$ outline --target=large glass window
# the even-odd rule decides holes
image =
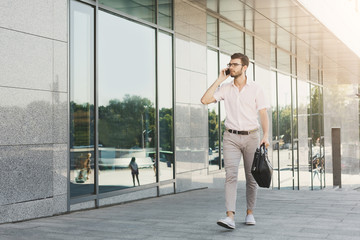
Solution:
[[[308,128],[310,127],[308,122],[310,107],[310,90],[309,83],[302,81],[297,80],[298,100],[298,121],[299,129],[298,133],[299,139],[299,175],[300,183],[299,181],[300,189],[303,187],[308,189],[311,184],[310,181],[311,180],[309,172],[309,165],[311,144],[309,148],[309,142],[311,143],[311,138],[309,141],[308,135]]]
[[[291,80],[290,76],[278,73],[278,97],[279,135],[279,156],[281,180],[280,188],[293,188],[293,169],[292,152],[291,147],[292,141],[291,116]]]
[[[70,29],[70,125],[70,191],[72,197],[94,193],[94,8],[72,1],[70,3],[71,20]]]
[[[293,174],[294,178],[294,189],[299,189],[299,164],[298,143],[298,119],[297,90],[297,80],[296,78],[292,78],[292,133],[293,145],[292,143],[291,147],[293,150],[293,162],[294,170]]]
[[[226,115],[224,101],[220,101],[220,133],[221,131],[220,138],[221,140],[219,141],[222,141],[222,136],[224,135],[225,127],[225,123]],[[229,62],[230,62],[231,58],[231,56],[227,54],[223,53],[220,53],[219,64],[219,68],[220,70],[226,67]],[[221,145],[221,150],[220,148],[221,154],[221,166],[224,167],[223,152],[223,145]],[[229,78],[225,81],[222,83],[229,82],[230,82],[234,79],[231,77],[227,77]],[[240,164],[241,167],[243,167],[243,161],[241,161]]]
[[[209,45],[218,46],[218,23],[217,25],[218,20],[215,18],[211,16],[207,15],[207,42]]]
[[[172,51],[172,36],[163,32],[159,32],[158,37],[158,96],[159,118],[159,145],[160,143],[159,152],[160,155],[158,159],[159,168],[159,181],[172,179],[174,178],[173,171],[174,161],[173,148],[174,150],[173,141],[173,103],[173,91],[172,93],[173,85],[172,78],[173,80]]]
[[[253,40],[253,36],[249,35],[250,34],[245,34],[245,53],[248,57],[250,59],[254,59],[254,53],[253,55],[254,51]]]
[[[219,11],[218,10],[218,0],[206,0],[206,7],[210,9],[215,12]]]
[[[220,30],[219,37],[220,43],[220,48],[223,50],[227,51],[232,54],[233,53],[238,53],[236,52],[244,53],[244,32],[241,31],[225,23],[220,21],[219,30]]]
[[[273,177],[272,181],[274,189],[275,188],[279,188],[280,186],[280,179],[279,158],[279,153],[278,122],[278,116],[277,95],[277,73],[273,71],[272,73],[271,71],[271,102],[272,116],[271,120],[272,124],[272,155]]]
[[[156,142],[155,117],[155,30],[151,28],[135,23],[99,10],[99,19],[98,80],[98,106],[99,118],[98,122],[99,144],[99,184],[100,192],[112,191],[155,182],[154,164],[151,154],[155,152]]]
[[[291,60],[290,62],[291,56],[287,52],[280,50],[282,49],[277,48],[276,51],[276,57],[277,63],[276,67],[277,69],[287,73],[291,73]]]
[[[309,131],[309,138],[311,142],[310,147],[311,145],[311,155],[310,168],[312,173],[311,178],[311,189],[317,189],[322,188],[323,181],[324,163],[324,151],[322,141],[322,130],[323,126],[322,117],[322,90],[319,86],[311,85],[311,90],[310,95],[311,99],[311,115],[309,116],[309,120],[311,128],[311,131]]]
[[[235,23],[241,26],[244,26],[245,5],[241,1],[235,0],[228,0],[226,1],[219,1],[220,14]]]
[[[166,28],[172,29],[173,24],[172,21],[172,17],[173,1],[171,0],[158,0],[158,25],[159,25]]]
[[[208,104],[208,124],[209,146],[209,169],[210,171],[214,170],[218,170],[220,167],[220,157],[219,152],[220,154],[219,147],[220,143],[219,130],[219,103],[213,104]],[[219,73],[218,68],[218,52],[213,50],[209,49],[207,51],[207,87],[209,88],[214,82],[217,78]]]

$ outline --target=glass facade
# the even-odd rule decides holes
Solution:
[[[158,168],[160,181],[172,179],[174,178],[174,143],[173,118],[174,114],[173,107],[173,60],[172,62],[173,56],[172,46],[173,40],[172,35],[164,32],[159,32],[158,35],[158,99],[159,117],[158,115],[159,123],[159,156],[158,160],[159,166]]]
[[[222,138],[226,116],[223,103],[202,106],[199,101],[203,93],[216,79],[221,69],[225,68],[233,52],[244,52],[250,59],[247,75],[249,79],[262,85],[271,106],[269,110],[271,146],[268,152],[274,168],[272,188],[281,189],[322,189],[325,185],[325,141],[323,99],[323,73],[318,61],[305,62],[306,72],[300,65],[301,77],[298,76],[299,62],[292,39],[277,39],[272,35],[268,40],[268,66],[256,54],[257,42],[262,49],[266,47],[256,40],[254,19],[257,15],[251,7],[240,2],[207,1],[203,3],[191,2],[211,12],[200,16],[204,19],[195,27],[181,18],[187,15],[180,10],[174,22],[173,1],[115,1],[99,0],[98,11],[94,6],[73,0],[70,5],[70,173],[71,197],[116,193],[139,186],[160,187],[162,182],[170,185],[180,176],[185,176],[188,171],[207,169],[208,174],[223,170]],[[188,7],[193,15],[197,8],[192,9],[184,3],[177,3],[180,9]],[[180,36],[174,37],[173,24],[179,26]],[[207,35],[206,40],[201,43],[201,34]],[[204,127],[199,124],[204,118],[207,123]],[[189,35],[184,35],[187,29],[184,23],[188,24]],[[177,151],[179,162],[174,159]],[[282,34],[272,30],[271,34]],[[172,47],[176,41],[176,52]]]
[[[94,6],[74,1],[70,1],[70,93],[70,197],[96,196],[103,194],[145,185],[151,186],[162,181],[173,181],[175,168],[173,118],[173,37],[171,32],[172,24],[172,1],[149,1],[145,2],[131,1],[105,1],[99,1],[100,7],[96,13]],[[142,19],[138,22],[125,19],[121,13],[133,15]],[[156,23],[159,15],[158,28],[146,24],[141,20]],[[163,31],[164,26],[169,32]],[[159,14],[154,14],[158,8]]]
[[[209,171],[218,170],[221,168],[220,161],[220,138],[219,115],[219,105],[217,102],[216,104],[212,104],[208,106],[208,128],[209,150],[209,163],[208,161],[209,167]],[[218,52],[209,48],[207,51],[207,74],[208,78],[207,87],[210,87],[213,83],[210,79],[216,79],[219,73]]]
[[[253,36],[243,30],[243,26],[252,30],[253,22],[250,16],[254,16],[254,12],[238,3],[235,7],[243,8],[237,10],[238,15],[233,20],[228,3],[219,2],[219,12],[231,20],[231,24],[207,15],[207,23],[208,47],[215,46],[217,42],[216,35],[217,31],[215,27],[219,23],[219,35],[218,39],[220,52],[220,64],[218,70],[222,69],[230,58],[229,54],[236,52],[245,52],[251,60],[247,73],[248,78],[258,82],[268,90],[266,94],[272,105],[269,110],[272,141],[272,146],[269,152],[274,169],[273,176],[273,188],[284,189],[298,189],[302,188],[315,189],[324,187],[325,180],[324,149],[323,119],[322,86],[317,84],[315,88],[307,82],[322,83],[322,73],[315,61],[308,65],[308,72],[306,81],[297,79],[297,58],[293,55],[296,51],[294,46],[294,42],[290,39],[274,39],[273,44],[270,48],[270,56],[269,61],[272,71],[266,70],[257,64],[257,60],[254,55],[255,48]],[[211,137],[213,132],[220,133],[220,140],[223,133],[223,123],[226,118],[223,105],[220,101],[220,105],[208,105],[209,145],[210,150],[215,144]],[[216,59],[216,51],[208,50],[208,88],[218,76],[214,73],[216,69],[216,61],[210,59]],[[214,170],[213,159],[219,156],[214,156],[214,151],[209,151],[209,170]],[[215,113],[219,107],[220,131],[215,127]],[[215,169],[221,168],[217,160]],[[316,167],[312,162],[313,157],[315,162],[319,162]],[[313,142],[315,137],[318,143]],[[280,45],[275,44],[282,41]]]

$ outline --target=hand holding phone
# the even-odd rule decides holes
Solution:
[[[225,72],[226,76],[229,75],[230,75],[230,70],[228,68]]]

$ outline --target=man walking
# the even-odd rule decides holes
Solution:
[[[269,121],[266,109],[269,107],[261,87],[251,80],[247,79],[246,72],[249,65],[249,60],[247,56],[240,53],[236,53],[231,56],[231,60],[227,68],[221,70],[218,78],[207,90],[201,100],[202,104],[208,104],[224,100],[226,115],[225,125],[226,129],[223,139],[224,161],[226,175],[225,186],[225,199],[226,213],[227,217],[218,221],[217,224],[226,228],[235,229],[235,223],[234,218],[236,210],[237,185],[238,177],[238,170],[241,156],[243,156],[245,170],[246,186],[247,214],[244,222],[249,225],[253,225],[256,223],[253,214],[256,200],[257,184],[251,173],[251,167],[255,151],[257,147],[264,143],[267,148],[269,146],[268,135]],[[263,137],[260,142],[259,124],[258,119],[258,111],[263,132]],[[234,78],[232,82],[219,85],[228,78],[229,75]],[[228,75],[225,74],[228,69]]]

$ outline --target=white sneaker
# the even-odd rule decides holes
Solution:
[[[256,223],[255,219],[253,215],[254,214],[250,214],[246,216],[245,220],[245,224],[250,225],[255,225]]]
[[[235,229],[235,224],[234,220],[229,217],[226,217],[226,218],[218,220],[217,223],[219,225],[226,228],[231,229]]]

